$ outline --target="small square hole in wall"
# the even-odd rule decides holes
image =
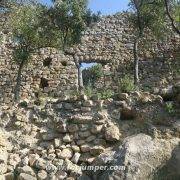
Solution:
[[[49,58],[44,59],[43,64],[44,67],[50,67],[50,66],[52,63],[52,58],[48,57]]]
[[[61,61],[62,66],[67,66],[67,61]]]
[[[47,79],[45,78],[41,78],[40,84],[40,88],[44,89],[45,88],[49,87],[49,84]]]

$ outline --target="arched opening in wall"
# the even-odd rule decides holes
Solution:
[[[52,58],[48,57],[44,59],[43,64],[44,67],[50,67],[52,63]]]
[[[43,89],[49,87],[49,84],[47,79],[45,78],[41,78],[40,84],[40,88]]]

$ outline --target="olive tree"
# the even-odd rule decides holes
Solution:
[[[13,50],[13,59],[16,63],[18,67],[18,69],[15,88],[14,89],[14,97],[15,101],[18,101],[21,87],[21,83],[22,75],[23,68],[27,67],[28,64],[31,59],[32,54],[36,52],[38,49],[52,45],[54,43],[56,43],[56,39],[57,33],[56,33],[52,31],[48,30],[48,35],[44,32],[46,32],[46,27],[44,23],[43,25],[44,17],[44,13],[46,12],[46,8],[43,6],[39,4],[32,2],[27,2],[26,0],[26,3],[19,3],[11,10],[11,14],[9,19],[9,23],[11,27],[12,32]]]
[[[131,3],[128,5],[131,7],[132,11],[130,16],[130,20],[132,27],[133,25],[134,33],[134,43],[133,47],[134,65],[134,81],[135,85],[139,85],[139,59],[138,55],[139,51],[139,43],[140,41],[144,36],[148,30],[153,34],[156,36],[158,36],[163,33],[166,32],[166,26],[167,26],[163,9],[163,2],[158,0],[159,1],[145,0],[131,0]]]

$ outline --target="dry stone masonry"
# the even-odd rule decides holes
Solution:
[[[24,99],[30,98],[36,96],[39,92],[48,93],[49,95],[56,96],[67,94],[69,91],[77,89],[77,66],[74,64],[78,62],[80,63],[84,62],[89,63],[93,62],[107,64],[111,72],[115,66],[118,71],[121,78],[128,70],[132,71],[132,64],[133,58],[132,54],[133,42],[133,30],[127,22],[128,13],[123,13],[110,16],[102,17],[98,23],[92,25],[84,34],[82,38],[82,43],[70,50],[74,53],[74,57],[65,55],[57,50],[49,48],[41,50],[38,54],[33,56],[33,60],[23,72],[22,77],[21,97]],[[17,73],[17,67],[12,60],[11,53],[11,42],[7,35],[9,31],[7,28],[2,31],[3,35],[3,39],[0,48],[0,86],[1,84],[0,93],[0,102],[3,102],[7,104],[11,103],[15,84],[15,80]],[[179,38],[173,34],[167,40],[162,43],[158,43],[150,36],[147,42],[151,42],[149,47],[145,47],[148,45],[142,43],[142,47],[140,49],[140,56],[142,60],[147,60],[147,58],[161,56],[165,57],[167,55],[174,60],[175,67],[179,68],[179,63],[178,44]],[[173,72],[163,63],[161,67],[157,66],[155,62],[151,60],[146,63],[140,63],[141,78],[152,85],[156,84],[156,81],[162,81],[168,77],[170,83],[172,80],[170,77]],[[161,73],[161,70],[165,72],[161,77],[157,76]],[[2,24],[6,21],[5,17],[1,19]],[[151,72],[158,72],[156,75]],[[155,71],[157,67],[159,70]]]
[[[178,151],[173,152],[175,148],[179,148],[180,138],[179,120],[171,116],[164,110],[163,97],[145,92],[133,92],[129,94],[121,93],[116,100],[111,99],[91,101],[85,96],[74,96],[67,100],[47,98],[40,105],[32,104],[36,102],[30,102],[25,108],[23,104],[15,106],[0,106],[0,179],[12,179],[27,180],[31,179],[38,180],[51,180],[67,179],[72,180],[84,178],[87,179],[92,178],[96,180],[114,178],[125,179],[136,177],[143,180],[148,178],[153,179],[155,173],[163,166],[167,164],[171,157],[171,153],[178,157]],[[121,170],[113,169],[110,171],[94,171],[82,169],[82,167],[95,166],[123,166],[125,168]],[[173,88],[173,99],[174,103],[179,103],[179,85]],[[175,169],[171,169],[168,175],[169,177],[173,172],[175,176],[179,177],[179,172]],[[175,164],[179,163],[179,159],[177,158],[171,160]]]

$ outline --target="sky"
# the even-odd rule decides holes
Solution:
[[[128,9],[128,6],[129,0],[89,0],[89,8],[94,12],[96,12],[100,11],[102,15],[106,15],[115,14],[117,12],[122,12],[124,9],[124,11]],[[51,1],[52,0],[39,0],[42,2],[48,5],[50,5]]]

